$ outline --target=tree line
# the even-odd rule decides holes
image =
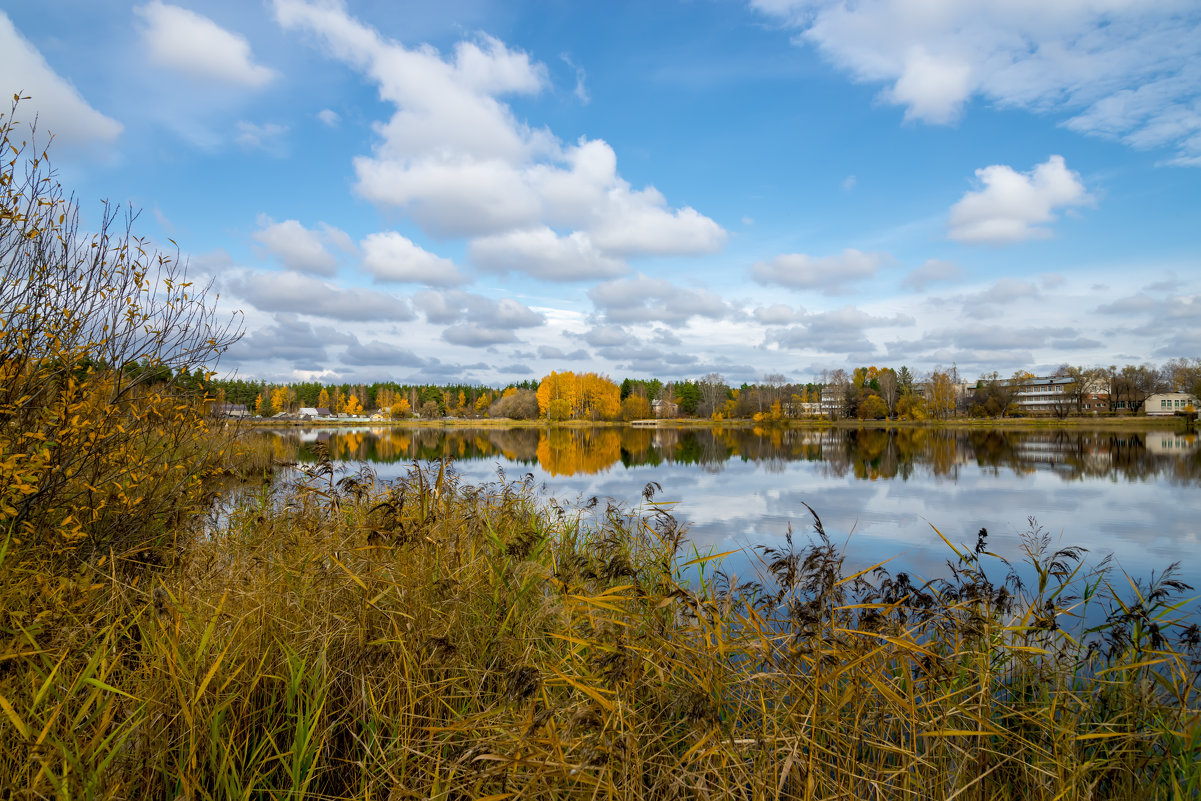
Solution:
[[[606,421],[672,417],[697,417],[705,419],[745,419],[768,422],[809,417],[916,420],[945,419],[953,416],[1004,417],[1023,413],[1018,392],[1035,375],[1022,369],[1004,377],[995,371],[972,381],[962,378],[956,366],[918,375],[904,365],[897,368],[870,366],[823,371],[817,381],[795,384],[781,374],[767,374],[757,381],[733,385],[718,373],[677,381],[625,377],[620,383],[594,372],[553,372],[537,381],[529,380],[498,387],[458,383],[440,385],[379,382],[368,384],[301,382],[281,384],[235,379],[211,381],[210,392],[217,403],[243,404],[258,416],[293,413],[304,407],[326,409],[335,414],[361,415],[379,413],[394,419],[452,417]],[[1165,363],[1101,367],[1062,365],[1053,373],[1060,391],[1048,413],[1060,416],[1090,412],[1138,414],[1150,395],[1169,390],[1201,395],[1201,358],[1177,358]]]

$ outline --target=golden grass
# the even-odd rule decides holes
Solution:
[[[243,492],[202,521],[167,565],[136,568],[99,557],[71,575],[53,574],[31,557],[0,554],[0,783],[12,797],[297,798],[1177,799],[1201,793],[1200,634],[1185,623],[1172,573],[1141,586],[1103,567],[1086,571],[1072,548],[1051,553],[1037,530],[1028,539],[1027,584],[987,553],[987,538],[953,553],[947,578],[924,584],[882,570],[847,576],[815,513],[812,545],[760,550],[764,579],[738,585],[720,571],[721,556],[687,553],[687,538],[651,485],[633,510],[598,501],[573,510],[539,500],[526,481],[465,486],[445,463],[414,467],[396,483],[379,482],[368,470],[341,477],[324,457],[295,481]]]

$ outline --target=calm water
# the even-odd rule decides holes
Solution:
[[[367,461],[384,478],[400,477],[412,461],[451,456],[458,471],[470,482],[495,481],[499,467],[512,479],[530,474],[546,494],[565,504],[597,496],[635,505],[648,481],[659,482],[677,517],[689,524],[692,541],[701,549],[729,550],[779,542],[790,526],[802,543],[809,537],[809,504],[821,517],[833,540],[847,542],[848,563],[861,568],[893,556],[892,567],[928,576],[938,573],[951,552],[932,529],[934,525],[954,543],[973,543],[980,527],[989,529],[991,550],[1008,557],[1020,557],[1021,536],[1033,519],[1060,544],[1088,547],[1090,563],[1111,552],[1120,567],[1138,578],[1180,560],[1185,581],[1201,585],[1201,438],[1174,433],[1024,432],[840,429],[823,431],[736,429],[411,429],[292,429],[275,435],[299,441],[303,461],[312,442],[325,441],[334,457],[348,464]],[[745,554],[731,558],[728,567],[747,578],[755,572],[755,559]]]

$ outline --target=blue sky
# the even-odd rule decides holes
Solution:
[[[566,369],[671,379],[719,373],[735,383],[773,373],[810,381],[827,368],[906,364],[917,373],[955,363],[963,375],[1164,360],[1201,352],[1201,9],[1195,2],[866,0],[704,0],[613,3],[456,1],[436,3],[310,0],[102,3],[55,0],[35,4],[0,1],[0,90],[30,94],[20,113],[55,135],[54,165],[94,220],[99,197],[143,209],[138,229],[160,247],[177,241],[195,277],[213,280],[226,310],[242,310],[246,335],[220,362],[221,372],[266,379],[509,382]]]

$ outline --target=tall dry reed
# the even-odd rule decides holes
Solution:
[[[241,493],[197,530],[173,564],[132,570],[98,558],[36,603],[37,577],[8,560],[0,564],[0,785],[14,797],[297,798],[1178,799],[1201,793],[1200,635],[1181,607],[1182,584],[1168,571],[1146,584],[1131,583],[1106,564],[1087,569],[1075,549],[1052,550],[1037,529],[1027,537],[1026,565],[1018,569],[989,554],[985,531],[972,549],[952,549],[946,577],[924,582],[879,568],[849,575],[815,513],[810,544],[760,549],[763,577],[741,584],[722,572],[720,555],[697,555],[653,484],[633,509],[599,501],[568,509],[540,499],[530,479],[467,486],[446,463],[413,466],[403,479],[383,483],[368,470],[343,475],[325,453],[296,480]]]

